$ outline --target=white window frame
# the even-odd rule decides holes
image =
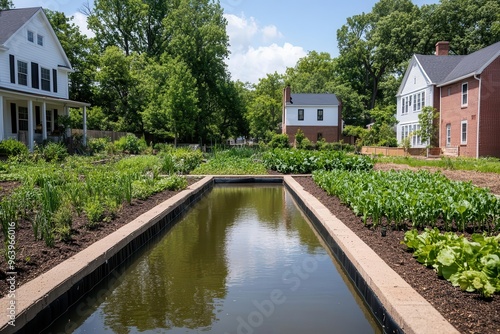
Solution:
[[[461,120],[460,134],[461,138],[460,136],[461,145],[466,145],[467,143],[467,131],[468,129],[467,120],[463,120],[462,122]],[[464,127],[465,124],[465,129]]]
[[[37,45],[42,46],[44,45],[44,37],[43,35],[37,34]]]
[[[467,107],[468,105],[468,82],[463,82],[461,86],[461,106],[463,107]],[[464,90],[464,86],[465,88],[465,93]]]
[[[28,131],[28,118],[29,120],[28,112],[29,112],[27,107],[21,106],[19,106],[18,109],[18,131]]]
[[[27,32],[27,40],[32,43],[34,43],[35,39],[34,41],[35,36],[34,38],[35,35],[33,31],[29,30]]]
[[[40,74],[41,83],[41,87],[40,88],[45,91],[51,91],[51,70],[46,68],[41,67]],[[48,74],[48,78],[45,76],[44,78],[44,70],[46,75],[47,74]],[[44,88],[44,83],[47,86],[45,87]]]
[[[17,62],[17,76],[18,84],[24,86],[28,86],[29,78],[29,71],[28,62],[21,60],[18,59]],[[26,65],[26,72],[22,72],[20,71],[20,67],[21,63]],[[20,79],[23,78],[23,80]],[[24,82],[25,80],[25,84]]]
[[[451,124],[449,123],[447,124],[446,125],[446,147],[451,147]]]

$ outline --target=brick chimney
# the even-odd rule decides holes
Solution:
[[[447,56],[449,53],[449,42],[445,41],[440,41],[436,43],[436,51],[435,55],[438,56]]]
[[[287,85],[285,89],[284,87],[283,94],[283,96],[285,104],[291,102],[290,97],[291,99],[291,89],[289,85]]]

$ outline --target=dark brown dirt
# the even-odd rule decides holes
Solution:
[[[404,245],[400,243],[404,235],[404,231],[387,231],[387,236],[382,238],[380,229],[372,229],[368,226],[364,226],[361,218],[357,216],[347,207],[340,202],[338,198],[329,196],[315,184],[311,177],[294,177],[306,190],[320,200],[326,207],[355,233],[380,256],[383,260],[436,308],[444,317],[462,333],[500,333],[500,294],[488,300],[483,299],[476,293],[466,293],[455,287],[445,280],[439,278],[433,269],[429,269],[418,263]],[[467,180],[473,177],[472,173]],[[454,178],[450,173],[449,178]],[[499,187],[500,183],[494,186]],[[481,179],[485,178],[484,174]]]

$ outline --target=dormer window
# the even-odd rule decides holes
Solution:
[[[43,36],[37,34],[37,44],[41,46],[43,46],[44,40]]]
[[[28,30],[27,33],[27,40],[30,42],[34,43],[34,35],[33,31]]]

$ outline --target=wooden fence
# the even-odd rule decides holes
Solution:
[[[427,156],[427,148],[411,148],[406,152],[404,148],[400,147],[377,147],[363,146],[361,150],[362,154],[374,155],[395,156]],[[441,148],[429,148],[429,157],[433,157],[440,156],[441,152]]]
[[[87,137],[90,138],[106,138],[106,137],[111,139],[111,141],[115,141],[122,137],[126,136],[127,132],[102,131],[100,131],[102,130],[87,130]],[[83,130],[81,129],[72,129],[72,135],[78,134],[83,135]]]

